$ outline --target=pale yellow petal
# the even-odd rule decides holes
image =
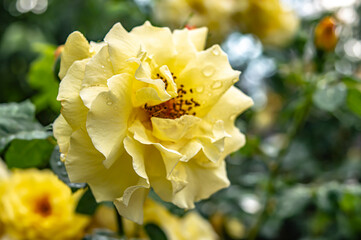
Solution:
[[[85,59],[83,60],[74,62],[69,69],[66,75],[60,83],[59,91],[58,95],[57,100],[61,102],[62,107],[61,112],[64,117],[74,130],[82,126],[85,122],[88,109],[84,105],[79,95],[84,74],[85,67],[89,59]]]
[[[59,75],[60,79],[63,79],[71,65],[76,61],[88,58],[91,56],[89,43],[86,39],[80,32],[76,31],[69,35],[65,44],[63,51],[61,55],[61,61]]]
[[[53,125],[53,132],[54,136],[57,140],[58,145],[61,153],[67,153],[68,151],[70,141],[70,137],[73,131],[73,130],[62,115],[59,115],[57,119],[55,121]]]
[[[173,34],[173,38],[177,54],[173,61],[171,61],[167,63],[176,76],[178,76],[188,63],[190,61],[196,57],[197,49],[192,40],[190,32],[188,29],[183,29],[181,30],[174,30]]]
[[[189,35],[191,39],[191,40],[195,47],[198,51],[202,51],[205,47],[207,35],[208,34],[208,30],[206,27],[203,27],[199,28],[193,29],[189,31]]]
[[[157,194],[165,201],[170,201],[175,192],[179,191],[184,187],[185,183],[182,179],[178,179],[170,174],[183,155],[175,151],[166,148],[159,143],[150,141],[152,138],[147,137],[147,132],[138,120],[132,125],[131,132],[135,133],[133,138],[126,138],[124,142],[126,150],[133,158],[133,165],[139,176],[147,176],[151,185]]]
[[[150,105],[154,105],[169,100],[172,96],[165,90],[165,83],[160,79],[152,79],[152,73],[151,68],[147,62],[142,62],[138,68],[135,73],[135,78],[140,82],[134,86],[137,89],[135,93],[134,106],[140,106],[146,103]]]
[[[88,87],[81,89],[79,94],[85,106],[89,109],[90,109],[92,103],[100,93],[104,92],[108,92],[109,90],[108,86],[91,86],[93,87]]]
[[[113,66],[110,60],[109,52],[108,47],[109,46],[105,45],[94,55],[86,65],[84,79],[82,83],[82,87],[97,86],[107,87],[107,80],[110,78],[114,75]]]
[[[148,53],[153,55],[158,65],[167,65],[168,60],[172,58],[176,53],[173,41],[172,34],[169,28],[161,28],[152,26],[148,21],[141,26],[133,28],[130,34],[136,38],[141,40],[142,45]]]
[[[198,118],[204,116],[218,100],[238,79],[240,72],[233,70],[228,61],[227,55],[224,53],[218,45],[214,45],[214,46],[202,52],[198,52],[195,58],[190,61],[180,74],[179,78],[176,82],[185,86],[185,90],[189,92],[191,88],[194,94],[189,93],[184,97],[187,98],[193,97],[193,99],[201,104],[196,110]]]
[[[143,224],[143,208],[144,202],[148,194],[149,190],[149,189],[143,187],[139,187],[134,189],[129,190],[130,194],[127,200],[124,200],[124,197],[118,199],[114,201],[114,203],[119,213],[120,214],[126,218],[139,224]]]
[[[214,122],[218,121],[222,119],[224,123],[225,131],[233,137],[225,138],[225,145],[224,156],[228,154],[237,150],[244,145],[245,141],[244,135],[235,127],[234,123],[237,116],[247,109],[253,105],[252,99],[244,94],[238,89],[232,86],[218,101],[204,118],[204,120],[210,122]]]
[[[124,148],[122,143],[127,133],[128,118],[132,110],[131,98],[129,90],[131,86],[131,76],[127,74],[114,75],[109,81],[108,79],[110,91],[100,93],[92,103],[91,107],[88,114],[86,127],[89,135],[96,149],[104,155],[105,157],[104,165],[108,168],[123,154]]]
[[[145,145],[152,145],[158,150],[160,154],[160,158],[163,163],[164,167],[165,165],[166,175],[164,176],[168,177],[176,165],[182,158],[182,154],[181,154],[175,150],[171,149],[168,148],[163,145],[155,138],[151,136],[151,131],[145,128],[142,123],[138,120],[136,120],[129,129],[131,131],[130,132],[134,133],[134,139],[141,143]]]
[[[133,163],[133,168],[137,174],[141,177],[145,179],[149,179],[148,178],[145,167],[145,161],[143,155],[144,151],[143,149],[144,145],[130,137],[126,137],[124,140],[124,147],[127,152],[131,157],[132,155]]]
[[[72,182],[87,182],[89,185],[97,201],[112,201],[123,196],[124,191],[131,186],[138,186],[140,182],[145,181],[136,174],[132,168],[132,159],[128,154],[124,154],[108,169],[105,168],[103,164],[104,156],[95,149],[88,134],[82,129],[79,129],[73,133],[71,137],[69,151],[65,163],[67,171]]]
[[[106,45],[108,44],[104,42],[98,42],[90,41],[91,52],[97,53]]]
[[[193,116],[187,115],[185,115],[181,117],[176,119],[169,119],[152,117],[151,119],[153,130],[153,136],[154,136],[161,140],[166,141],[172,141],[174,142],[179,140],[188,134],[188,132],[194,130],[201,121],[201,119]]]
[[[229,180],[228,180],[225,168],[225,162],[223,161],[219,162],[219,166],[215,165],[208,167],[204,167],[198,164],[197,161],[208,161],[203,154],[199,153],[195,158],[191,160],[186,163],[181,163],[176,166],[175,170],[177,169],[178,171],[183,172],[183,177],[186,176],[186,180],[188,184],[180,191],[176,193],[172,201],[173,203],[182,208],[194,208],[194,202],[210,197],[212,194],[221,189],[229,186]]]
[[[121,73],[138,66],[136,64],[132,64],[129,62],[127,60],[138,55],[138,53],[140,50],[140,44],[139,40],[127,32],[120,23],[116,23],[112,28],[105,37],[104,42],[108,43],[109,49],[109,54],[111,62],[112,62],[115,73]]]

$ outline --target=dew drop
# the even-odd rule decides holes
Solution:
[[[218,47],[214,47],[212,50],[212,53],[216,56],[218,56],[220,53],[220,49]]]
[[[64,153],[61,153],[60,155],[60,159],[63,163],[64,162],[66,157]]]
[[[109,106],[113,104],[113,102],[111,101],[107,101],[107,105],[109,105]]]
[[[196,90],[198,93],[202,93],[204,91],[204,87],[200,85],[201,86],[197,86],[196,89]]]
[[[103,69],[106,67],[103,65],[100,67]]]
[[[203,69],[202,73],[203,71],[204,76],[209,77],[213,75],[215,71],[214,67],[212,66],[207,66]]]
[[[217,89],[221,88],[223,84],[222,83],[221,81],[216,81],[212,84],[211,88],[213,89]]]

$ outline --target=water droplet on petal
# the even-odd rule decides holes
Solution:
[[[60,156],[60,160],[64,162],[66,157],[64,153],[61,153]]]
[[[211,88],[213,89],[217,89],[221,88],[223,84],[222,83],[221,81],[216,81],[212,84]]]
[[[212,52],[215,56],[218,56],[220,53],[220,49],[217,47],[213,47]]]
[[[213,75],[215,71],[215,68],[212,66],[207,66],[203,69],[202,73],[203,71],[204,76],[209,77]]]
[[[100,67],[104,69],[106,67],[103,65]]]
[[[204,87],[200,85],[201,86],[197,86],[196,89],[196,90],[198,93],[202,93],[204,91]]]
[[[109,106],[113,104],[113,102],[111,101],[107,101],[107,105],[109,105]]]

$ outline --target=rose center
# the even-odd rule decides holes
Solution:
[[[144,108],[150,117],[156,117],[161,118],[174,119],[179,118],[184,115],[196,115],[196,108],[201,105],[192,97],[193,92],[194,92],[192,88],[188,89],[185,89],[185,86],[181,83],[177,90],[177,97],[171,99],[167,101],[157,105],[152,106],[144,105]],[[167,80],[158,74],[157,75],[165,84],[165,90],[169,86]],[[177,77],[172,73],[171,74],[176,82]]]
[[[38,199],[37,200],[35,204],[35,212],[43,216],[43,217],[47,217],[47,216],[51,215],[52,211],[52,207],[50,203],[49,198],[48,196],[44,196]]]

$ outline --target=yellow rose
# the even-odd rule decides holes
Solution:
[[[238,1],[235,12],[236,12],[233,17],[240,30],[246,33],[251,33],[255,35],[266,45],[279,47],[288,43],[297,31],[299,24],[299,20],[297,16],[294,12],[287,8],[278,0],[268,0],[264,1],[254,0],[249,0],[245,1]]]
[[[252,100],[232,85],[239,79],[239,72],[232,69],[225,54],[218,45],[203,51],[207,33],[206,28],[176,30],[172,33],[168,28],[157,28],[147,22],[128,33],[119,23],[114,25],[102,43],[89,43],[80,32],[74,32],[68,37],[61,58],[60,76],[61,80],[58,98],[62,105],[61,114],[54,124],[54,134],[57,139],[71,181],[88,183],[97,201],[114,201],[119,213],[129,219],[141,223],[143,216],[143,204],[151,186],[163,200],[172,202],[181,208],[194,208],[194,202],[207,198],[215,192],[230,185],[226,174],[224,158],[244,145],[244,136],[234,125],[235,117],[252,105]]]
[[[211,42],[214,43],[223,41],[234,28],[232,24],[231,17],[233,13],[235,0],[161,0],[155,2],[153,14],[156,20],[165,25],[174,28],[178,28],[186,24],[190,26],[197,27],[205,26],[209,28]]]
[[[155,224],[160,227],[167,237],[167,239],[171,240],[208,239],[206,240],[218,239],[217,235],[212,227],[209,222],[202,218],[197,212],[193,211],[189,212],[183,217],[178,217],[170,213],[165,207],[158,203],[148,198],[145,203],[144,212],[144,225],[149,224]],[[148,238],[142,226],[140,226],[128,220],[123,220],[125,233],[128,238],[136,237],[140,237],[142,239],[148,239]]]
[[[17,170],[8,178],[0,181],[0,218],[3,223],[5,232],[11,239],[22,240],[58,240],[81,239],[84,234],[84,229],[88,222],[88,218],[74,213],[79,195],[72,195],[71,190],[50,171],[43,171],[32,169],[30,170]]]

